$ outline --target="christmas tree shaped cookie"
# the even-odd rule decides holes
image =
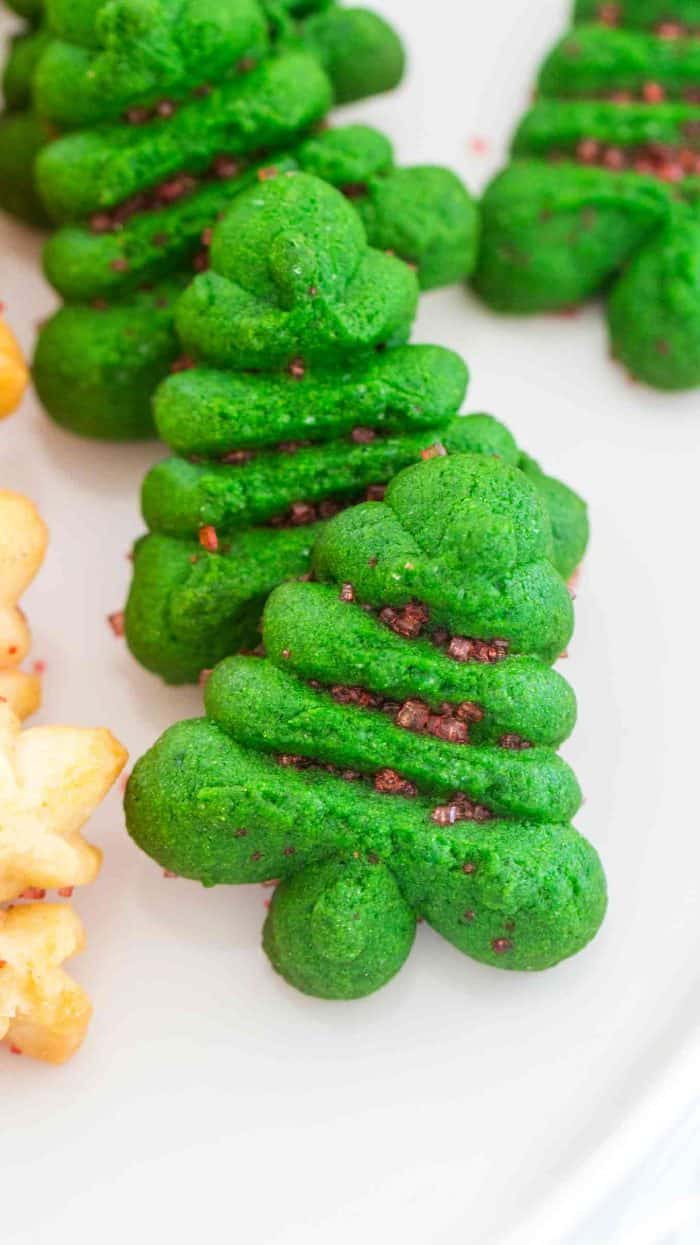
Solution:
[[[555,751],[575,724],[574,693],[551,666],[572,633],[572,608],[566,585],[553,566],[551,524],[538,491],[518,468],[477,454],[434,458],[402,471],[389,486],[384,501],[364,503],[339,514],[321,532],[313,556],[314,581],[280,585],[266,604],[263,636],[267,657],[233,657],[219,664],[206,685],[206,718],[177,724],[140,760],[129,783],[126,802],[128,827],[136,843],[167,869],[210,886],[280,879],[265,926],[264,945],[272,964],[291,984],[312,995],[347,999],[369,994],[394,976],[410,952],[419,916],[467,955],[498,968],[544,970],[578,951],[596,934],[606,907],[605,881],[597,853],[570,825],[581,800],[576,778]]]
[[[696,3],[625,0],[611,4],[596,0],[578,0],[574,26],[551,53],[540,72],[536,100],[517,131],[512,146],[513,163],[488,187],[482,205],[483,244],[475,280],[477,290],[495,310],[526,313],[573,306],[604,289],[608,294],[608,317],[613,351],[634,376],[662,389],[683,389],[700,385],[700,10]]]
[[[48,210],[58,227],[43,257],[48,278],[68,304],[42,329],[35,361],[35,380],[46,408],[58,421],[83,434],[120,439],[154,434],[149,399],[177,353],[172,314],[175,298],[194,271],[207,267],[209,234],[221,213],[243,189],[272,172],[308,166],[347,190],[383,245],[418,265],[426,286],[461,279],[474,266],[476,243],[476,209],[458,179],[445,169],[395,170],[390,144],[374,131],[354,126],[338,137],[312,136],[331,104],[391,88],[401,77],[404,55],[395,34],[374,14],[333,4],[262,3],[258,0],[223,0],[215,5],[192,0],[184,6],[157,0],[146,6],[123,0],[76,5],[51,0],[48,24],[55,35],[33,75],[36,112],[65,134],[43,151],[37,162],[37,181]]]
[[[340,509],[365,497],[378,497],[395,472],[424,456],[473,449],[519,463],[521,456],[508,432],[488,417],[456,418],[466,389],[467,371],[460,357],[439,347],[407,345],[418,296],[416,276],[404,263],[368,246],[361,220],[347,199],[325,182],[304,173],[281,174],[240,195],[212,236],[210,269],[196,277],[178,304],[176,319],[184,353],[181,366],[159,389],[154,406],[159,433],[175,452],[148,473],[142,491],[143,514],[151,533],[135,549],[134,579],[126,611],[126,635],[132,651],[142,663],[172,682],[194,680],[224,656],[259,642],[258,623],[263,600],[278,582],[306,574],[317,527]],[[575,495],[522,460],[551,505],[561,569],[569,574],[581,558],[587,539],[585,506]]]

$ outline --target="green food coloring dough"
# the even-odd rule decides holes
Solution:
[[[584,0],[576,5],[575,24],[546,58],[539,75],[535,101],[519,125],[512,141],[512,162],[487,188],[482,203],[482,242],[473,284],[494,310],[519,314],[570,308],[601,292],[607,296],[612,351],[634,377],[662,390],[689,389],[700,384],[700,306],[697,277],[700,254],[700,101],[700,16],[694,3],[623,2],[613,5]]]
[[[551,562],[552,536],[547,510],[535,486],[517,466],[482,454],[463,453],[424,461],[395,476],[383,500],[344,511],[321,528],[312,559],[315,581],[281,584],[268,599],[262,628],[266,657],[237,656],[219,663],[205,686],[205,717],[172,726],[136,765],[126,793],[127,826],[134,841],[163,867],[209,886],[278,880],[263,933],[263,946],[276,972],[300,991],[326,999],[356,999],[379,989],[397,973],[409,954],[419,917],[472,959],[510,970],[542,970],[579,951],[595,935],[606,909],[606,883],[596,850],[570,825],[581,801],[576,778],[555,750],[574,725],[575,706],[571,689],[551,668],[553,647],[571,634],[571,608],[566,588]],[[465,629],[481,656],[457,661],[453,644]],[[459,714],[470,724],[458,737],[434,726]],[[401,626],[402,611],[421,609],[419,631]]]

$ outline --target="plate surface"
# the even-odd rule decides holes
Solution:
[[[698,670],[694,633],[699,614],[700,397],[659,395],[632,383],[607,359],[604,321],[597,305],[574,318],[498,319],[459,288],[425,297],[415,339],[442,342],[464,352],[474,375],[467,409],[490,410],[510,425],[523,446],[590,499],[594,535],[577,598],[577,630],[565,670],[580,698],[580,722],[566,750],[588,797],[577,824],[599,847],[610,879],[610,912],[602,933],[585,953],[548,974],[516,977],[472,964],[423,926],[405,971],[378,996],[350,1005],[327,1004],[297,996],[272,974],[258,944],[268,892],[258,887],[211,891],[166,878],[127,841],[116,791],[92,821],[92,835],[107,853],[102,878],[76,899],[89,933],[89,948],[74,970],[93,995],[96,1012],[89,1040],[76,1062],[59,1071],[2,1055],[0,1232],[6,1244],[144,1241],[155,1232],[173,1244],[223,1233],[248,1245],[345,1245],[386,1240],[412,1245],[459,1239],[493,1245],[556,1197],[623,1125],[634,1105],[669,1072],[679,1047],[692,1041],[698,1025]],[[42,720],[109,725],[137,757],[171,721],[200,712],[199,691],[167,690],[133,663],[104,620],[126,597],[129,544],[139,532],[138,485],[159,447],[91,446],[54,429],[32,400],[0,430],[0,484],[28,492],[51,526],[51,553],[25,602],[34,628],[34,656],[47,662]],[[450,162],[477,188],[501,161],[511,127],[525,105],[540,56],[568,19],[567,5],[556,0],[501,0],[496,4],[376,0],[404,31],[412,51],[412,70],[401,93],[346,112],[387,128],[404,162]],[[39,238],[3,221],[1,296],[26,348],[54,300],[38,272]],[[620,1145],[631,1156],[630,1129],[622,1129]]]

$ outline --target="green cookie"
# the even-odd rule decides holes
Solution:
[[[535,102],[518,127],[512,143],[513,162],[488,187],[482,203],[482,246],[473,282],[480,295],[497,311],[526,313],[572,307],[597,293],[608,292],[613,351],[636,377],[662,389],[685,389],[700,384],[700,305],[694,269],[700,260],[697,220],[700,195],[700,15],[695,3],[595,3],[576,4],[576,25],[549,54],[540,72]]]
[[[397,475],[382,501],[346,510],[323,528],[312,557],[316,582],[290,582],[275,589],[266,606],[263,629],[266,657],[233,657],[219,664],[206,685],[206,718],[176,725],[137,763],[125,797],[128,829],[137,844],[165,868],[209,885],[280,880],[265,926],[263,945],[274,967],[296,988],[321,998],[348,999],[370,994],[397,973],[409,951],[420,916],[465,954],[499,968],[541,970],[580,950],[596,933],[606,909],[605,881],[596,852],[569,824],[581,801],[575,776],[554,751],[575,724],[574,694],[549,663],[572,629],[570,596],[552,564],[552,527],[539,493],[518,468],[498,459],[464,453],[430,459]]]

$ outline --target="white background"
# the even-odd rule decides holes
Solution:
[[[328,1004],[296,995],[272,974],[258,944],[267,892],[258,887],[206,892],[194,884],[166,879],[127,841],[116,791],[92,822],[92,835],[107,852],[102,878],[76,900],[88,928],[89,948],[74,970],[93,995],[96,1013],[88,1043],[75,1062],[60,1071],[0,1054],[0,1237],[10,1245],[145,1241],[155,1232],[173,1244],[211,1236],[252,1245],[356,1245],[360,1241],[495,1243],[517,1227],[524,1245],[544,1245],[544,1220],[568,1225],[635,1155],[651,1126],[693,1090],[675,1063],[692,1044],[698,1023],[698,665],[699,395],[664,396],[631,383],[607,357],[604,322],[595,305],[576,318],[498,319],[459,288],[424,298],[416,338],[441,342],[464,352],[474,375],[467,409],[489,409],[511,426],[522,445],[588,497],[594,536],[577,599],[577,630],[565,670],[580,697],[580,726],[566,750],[588,797],[577,824],[598,846],[609,874],[610,912],[602,933],[586,953],[545,975],[515,976],[479,967],[423,926],[404,972],[378,996],[351,1004]],[[139,532],[137,485],[159,448],[90,445],[54,429],[32,398],[0,432],[0,484],[24,490],[37,502],[52,531],[49,558],[26,603],[35,630],[34,656],[47,662],[42,720],[109,725],[137,757],[172,720],[199,712],[198,691],[165,689],[135,665],[104,620],[126,597],[129,543]],[[499,0],[489,5],[445,0],[380,0],[411,46],[411,71],[401,92],[347,111],[391,132],[402,162],[445,161],[477,188],[502,161],[509,132],[526,103],[539,57],[568,19],[564,0]],[[26,348],[53,300],[37,272],[38,238],[4,221],[1,292]]]

